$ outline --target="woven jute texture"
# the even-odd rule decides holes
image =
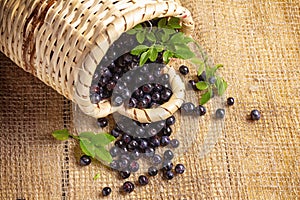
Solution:
[[[175,177],[172,181],[163,181],[160,176],[151,179],[149,186],[137,187],[134,192],[128,195],[122,195],[117,191],[122,182],[116,174],[97,162],[85,167],[78,166],[79,150],[77,143],[71,140],[66,142],[55,141],[50,134],[55,129],[68,128],[74,132],[72,104],[32,75],[23,71],[2,54],[0,56],[0,160],[0,199],[102,199],[100,193],[103,186],[110,186],[114,192],[105,199],[300,199],[300,45],[300,4],[298,0],[283,1],[267,0],[239,1],[209,0],[185,1],[181,3],[191,11],[196,25],[194,36],[206,50],[215,63],[222,63],[226,66],[220,71],[229,84],[226,96],[235,96],[236,104],[232,107],[226,109],[225,126],[212,151],[203,158],[199,157],[198,147],[202,145],[204,136],[208,134],[206,125],[209,115],[199,118],[199,127],[192,127],[189,134],[198,133],[197,140],[186,152],[176,159],[175,163],[183,163],[187,169],[183,175]],[[261,110],[262,119],[254,122],[246,119],[253,108]],[[93,176],[100,171],[100,178],[94,182]],[[128,178],[133,181],[137,179],[138,174]],[[211,114],[212,105],[208,104],[207,108]],[[187,120],[178,122],[189,126]]]

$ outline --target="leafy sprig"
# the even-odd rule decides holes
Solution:
[[[126,34],[135,35],[139,45],[130,51],[132,55],[136,55],[140,57],[139,65],[141,66],[145,64],[149,60],[153,62],[157,59],[158,53],[163,52],[163,61],[167,64],[170,60],[170,58],[174,58],[187,59],[191,58],[195,56],[188,46],[188,43],[195,41],[191,38],[178,31],[181,27],[179,18],[172,17],[168,20],[165,18],[159,19],[157,27],[143,28],[144,27],[140,24],[136,26],[132,29],[126,32],[128,33]]]
[[[92,132],[83,132],[81,133],[77,136],[71,134],[67,129],[62,129],[64,130],[57,130],[52,133],[52,134],[57,140],[61,140],[62,141],[67,140],[71,138],[78,140],[81,149],[83,153],[96,159],[100,161],[102,161],[110,163],[112,160],[112,158],[110,154],[106,148],[106,146],[116,139],[111,135],[106,133],[102,133],[96,134]]]

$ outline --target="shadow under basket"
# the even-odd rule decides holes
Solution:
[[[190,12],[175,1],[148,0],[142,1],[110,1],[88,0],[83,1],[73,0],[59,1],[53,0],[45,1],[35,0],[31,1],[23,0],[0,0],[0,32],[0,50],[20,67],[34,75],[61,94],[76,103],[85,114],[96,118],[106,116],[116,111],[140,122],[151,122],[167,118],[178,109],[183,101],[184,86],[172,67],[167,67],[166,73],[169,73],[171,86],[176,83],[176,87],[172,88],[173,94],[170,100],[157,108],[153,109],[136,109],[114,108],[107,99],[97,104],[92,104],[90,98],[90,89],[94,72],[111,45],[115,41],[124,33],[140,23],[157,18],[170,17],[176,17],[180,19],[182,26],[180,30],[187,35],[191,34],[194,28],[194,24]]]

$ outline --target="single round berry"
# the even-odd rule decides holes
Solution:
[[[143,186],[147,185],[149,181],[147,177],[143,175],[141,175],[140,177],[139,175],[138,181],[141,186]]]
[[[92,104],[98,104],[101,100],[101,98],[99,94],[95,93],[91,95],[90,99]]]
[[[189,80],[188,83],[189,81],[189,85],[193,90],[197,91],[198,90],[196,86],[196,81],[194,80]]]
[[[131,174],[129,170],[123,170],[125,171],[120,171],[120,175],[122,179],[127,179],[130,175]]]
[[[172,160],[174,157],[174,155],[172,151],[170,150],[166,150],[164,153],[164,159],[167,160]]]
[[[174,173],[171,171],[169,170],[164,172],[164,177],[168,180],[170,180],[174,178]]]
[[[206,108],[204,106],[200,105],[196,107],[195,110],[196,115],[201,116],[205,115],[206,113]]]
[[[132,161],[129,166],[129,170],[132,172],[137,172],[139,170],[139,166],[138,162],[134,161]]]
[[[109,150],[111,156],[114,157],[118,156],[120,153],[120,148],[119,148],[115,146],[111,148],[110,151]]]
[[[116,129],[111,130],[111,135],[115,137],[115,138],[119,137],[121,133],[120,130],[119,130],[115,128]]]
[[[160,145],[163,146],[167,146],[170,142],[170,138],[167,136],[162,136],[160,141]]]
[[[148,175],[151,176],[156,176],[158,172],[157,168],[153,166],[152,166],[148,168]]]
[[[123,191],[127,193],[131,193],[134,189],[134,184],[132,182],[128,181],[127,181],[123,184],[122,189]]]
[[[197,77],[199,81],[205,81],[206,79],[206,72],[204,71],[200,74],[202,75],[198,75]]]
[[[183,174],[185,170],[185,168],[183,164],[177,164],[175,167],[175,172],[178,174]]]
[[[229,97],[228,99],[227,97],[227,105],[230,106],[234,105],[234,98],[233,97]]]
[[[183,65],[179,67],[179,70],[181,74],[185,75],[189,73],[189,68],[187,66]]]
[[[172,170],[173,166],[173,163],[170,161],[165,161],[163,164],[162,170],[163,169],[164,171],[168,171]]]
[[[112,191],[110,187],[104,187],[102,190],[102,195],[104,196],[108,196],[111,192]]]
[[[170,142],[170,144],[172,148],[176,148],[179,147],[180,142],[176,139],[172,139]]]
[[[152,162],[154,166],[155,164],[155,166],[160,164],[162,161],[162,159],[160,155],[156,154],[152,157]]]
[[[98,126],[102,128],[106,127],[108,125],[108,121],[107,118],[98,118],[97,121]]]
[[[170,126],[175,124],[175,120],[176,121],[174,116],[172,116],[166,119],[166,125]]]
[[[145,156],[146,158],[150,158],[154,156],[155,152],[155,149],[151,147],[147,147],[145,150]]]
[[[216,118],[221,119],[223,119],[225,115],[225,110],[220,108],[216,110]]]
[[[183,114],[189,115],[193,113],[195,108],[195,105],[194,104],[190,102],[185,102],[187,103],[183,103],[181,107],[181,110]]]
[[[119,164],[117,160],[113,160],[110,164],[110,167],[114,170],[118,170],[119,168]]]
[[[82,157],[81,155],[80,162],[81,167],[82,166],[86,166],[90,164],[91,162],[91,157],[87,156],[88,155],[83,155]]]
[[[261,116],[260,112],[259,111],[255,109],[256,110],[252,110],[250,114],[251,115],[251,119],[254,120],[259,120]]]
[[[166,127],[162,130],[163,132],[163,134],[161,135],[166,136],[170,136],[172,132],[172,128],[168,126]]]
[[[122,139],[123,142],[127,144],[130,143],[132,139],[131,136],[130,136],[127,134],[123,134],[121,139]]]

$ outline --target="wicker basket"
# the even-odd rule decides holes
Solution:
[[[0,0],[0,50],[20,67],[36,76],[45,83],[67,98],[77,103],[84,113],[94,117],[102,117],[116,111],[116,109],[112,108],[109,101],[103,101],[96,105],[91,103],[89,96],[91,81],[96,68],[109,47],[122,33],[130,29],[140,23],[158,17],[174,16],[180,18],[183,26],[182,31],[188,35],[193,31],[194,25],[190,12],[175,1],[153,0],[136,1],[132,0],[113,1],[85,0],[81,1],[75,0],[55,1],[57,0]],[[117,109],[122,113],[142,122],[146,122],[155,121],[169,116],[178,109],[178,105],[183,100],[174,94],[170,101],[179,101],[174,103],[168,102],[153,112],[136,109],[127,110],[123,109]],[[173,76],[175,81],[179,77]],[[170,74],[174,73],[171,68]]]

